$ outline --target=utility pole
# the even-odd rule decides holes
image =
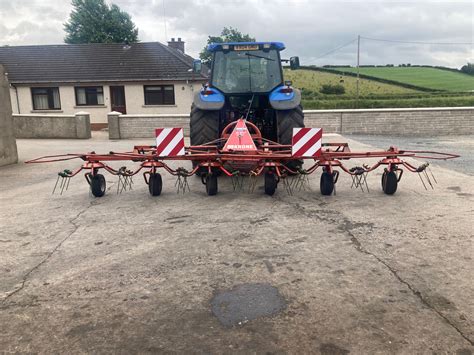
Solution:
[[[360,107],[359,106],[359,83],[360,77],[359,79],[360,71],[360,35],[358,35],[357,55],[357,71],[356,90],[356,108]]]

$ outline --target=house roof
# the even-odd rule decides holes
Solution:
[[[147,42],[149,43],[117,44],[74,44],[52,45],[16,46],[6,46],[0,47],[0,64],[4,64],[10,83],[26,83],[77,82],[126,81],[175,80],[204,80],[208,77],[204,74],[195,74],[188,70],[193,67],[193,58],[176,49],[169,47],[158,42]]]

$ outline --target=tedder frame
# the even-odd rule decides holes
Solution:
[[[320,190],[323,195],[330,195],[334,193],[340,170],[352,176],[352,186],[368,189],[366,175],[383,165],[382,188],[387,195],[394,194],[405,169],[411,172],[418,173],[425,188],[436,181],[427,163],[416,166],[406,161],[407,158],[442,160],[457,158],[459,155],[429,151],[402,150],[395,147],[383,150],[360,152],[350,151],[348,143],[322,143],[322,129],[314,128],[294,128],[292,145],[280,144],[264,138],[256,125],[242,118],[227,125],[223,130],[220,138],[202,145],[185,146],[183,128],[164,128],[156,129],[156,145],[143,145],[135,146],[132,151],[100,154],[96,152],[47,156],[31,160],[26,163],[41,163],[81,159],[84,163],[75,170],[64,170],[59,173],[53,193],[59,187],[61,194],[69,187],[69,179],[85,171],[85,177],[93,196],[100,197],[106,193],[106,180],[100,171],[104,170],[119,177],[118,191],[130,189],[133,183],[132,177],[143,171],[143,176],[152,196],[161,195],[163,183],[160,170],[177,177],[176,186],[183,192],[189,188],[187,178],[193,175],[200,175],[208,195],[216,195],[218,191],[218,175],[232,177],[234,188],[242,185],[242,179],[247,176],[252,182],[249,186],[252,191],[257,177],[264,174],[264,190],[267,195],[273,195],[280,181],[284,182],[289,194],[295,186],[303,186],[309,175],[321,168]],[[377,162],[370,166],[365,164],[348,168],[343,160],[377,158]],[[115,161],[132,161],[139,165],[133,170],[124,167],[117,169],[107,164]],[[310,162],[309,167],[295,170],[288,163],[297,160]],[[189,170],[183,167],[172,168],[169,162],[186,162],[193,162],[194,168]]]

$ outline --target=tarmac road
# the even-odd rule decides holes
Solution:
[[[165,174],[163,195],[153,199],[140,177],[136,177],[133,190],[116,196],[116,179],[108,174],[109,193],[99,200],[90,196],[83,177],[75,177],[64,196],[51,196],[56,171],[77,166],[72,161],[45,165],[17,165],[0,168],[0,350],[6,353],[134,353],[157,352],[366,354],[371,353],[471,354],[474,349],[474,267],[473,230],[474,192],[471,176],[460,170],[454,171],[436,166],[432,169],[438,181],[434,190],[424,190],[417,176],[405,173],[395,196],[385,196],[380,189],[381,170],[369,176],[370,194],[350,188],[351,177],[342,175],[337,185],[337,195],[324,197],[319,194],[319,173],[310,176],[311,190],[297,191],[290,197],[280,185],[274,197],[264,196],[261,180],[253,194],[233,192],[230,179],[219,179],[219,195],[208,198],[198,178],[189,179],[191,193],[176,195],[173,178]],[[21,161],[41,155],[68,152],[128,150],[132,145],[151,141],[109,141],[101,134],[90,140],[18,140]],[[365,145],[351,140],[352,149],[368,149]],[[331,135],[324,140],[341,141],[347,138]]]

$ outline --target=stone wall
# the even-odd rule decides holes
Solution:
[[[189,134],[189,114],[172,114],[168,115],[164,114],[150,115],[123,115],[118,112],[112,112],[108,114],[109,138],[113,139],[144,138],[155,137],[155,128],[164,127],[168,128],[179,127],[184,129],[184,133],[187,137]]]
[[[403,109],[339,110],[311,110],[305,111],[305,121],[307,126],[318,127],[322,127],[325,132],[331,132],[343,134],[391,135],[406,136],[417,136],[468,135],[474,133],[474,107],[461,107],[459,108],[425,108]]]
[[[349,110],[304,110],[306,127],[322,127],[325,133],[354,134],[383,135],[414,136],[470,135],[474,133],[474,107],[466,107],[462,108],[429,108],[407,109],[371,109]],[[154,128],[161,127],[184,127],[185,135],[189,134],[189,114],[163,115],[122,115],[118,113],[112,113],[108,115],[109,127],[109,135],[110,139],[154,137]]]
[[[312,111],[304,110],[305,122],[305,126],[310,127],[323,128],[323,133],[341,133],[341,120],[342,116],[341,112],[335,111]]]
[[[14,132],[9,87],[3,67],[0,64],[0,166],[16,163],[18,159],[16,143]]]
[[[91,138],[90,119],[89,113],[83,112],[79,112],[74,115],[56,115],[52,114],[48,115],[42,114],[13,114],[14,127],[14,131],[16,138],[61,138],[84,139]]]

